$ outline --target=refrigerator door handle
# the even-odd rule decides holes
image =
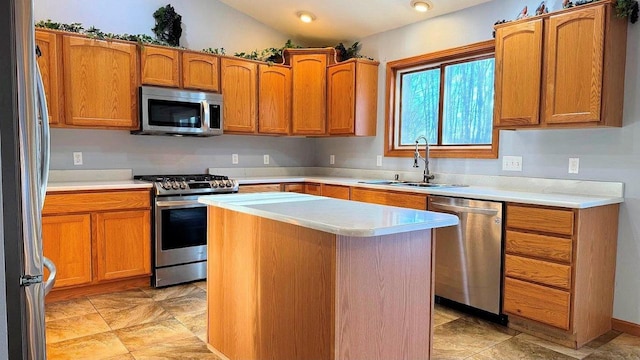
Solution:
[[[40,171],[39,196],[40,194],[39,203],[40,209],[42,210],[46,194],[49,173],[50,159],[50,133],[48,112],[42,77],[38,66],[36,64],[36,86],[37,88],[39,112],[40,116],[39,120],[42,131],[40,150],[41,167]]]
[[[48,278],[44,284],[44,293],[45,295],[49,293],[52,289],[55,284],[57,273],[57,269],[55,265],[49,258],[43,257],[43,263],[44,267],[48,269],[50,272],[50,274]]]

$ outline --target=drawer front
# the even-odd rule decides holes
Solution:
[[[241,193],[247,193],[270,192],[280,192],[280,184],[262,184],[258,185],[241,185],[238,192]]]
[[[426,210],[427,206],[427,195],[420,195],[387,191],[372,190],[355,187],[351,189],[351,200],[393,206],[422,210]]]
[[[119,191],[117,192],[102,192],[80,193],[59,193],[47,194],[43,210],[43,214],[54,214],[75,213],[126,209],[150,209],[150,191]]]
[[[566,263],[570,264],[572,260],[572,240],[570,239],[520,232],[508,230],[506,233],[506,252],[508,253],[524,255]]]
[[[505,312],[508,313],[544,323],[561,329],[568,330],[570,318],[570,293],[560,290],[548,288],[544,286],[529,283],[505,277],[504,296],[504,302],[503,307]]]
[[[306,194],[317,195],[319,196],[322,195],[321,189],[321,185],[316,183],[309,183],[305,184],[305,192]]]
[[[322,184],[322,195],[328,197],[340,199],[349,200],[350,198],[350,189],[346,186],[332,185]]]
[[[505,275],[521,279],[570,290],[571,286],[571,266],[558,264],[539,260],[526,258],[512,255],[505,255]]]
[[[283,189],[283,191],[288,192],[304,193],[305,192],[304,188],[304,184],[295,183],[293,184],[284,184]]]
[[[574,221],[574,214],[572,210],[544,208],[540,208],[507,204],[507,227],[560,234],[563,235],[573,235]]]

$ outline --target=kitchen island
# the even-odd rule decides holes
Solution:
[[[199,201],[208,205],[208,296],[207,343],[222,359],[428,359],[431,351],[433,298],[433,253],[432,228],[457,225],[459,219],[452,215],[333,199],[294,193],[252,193],[201,197]]]

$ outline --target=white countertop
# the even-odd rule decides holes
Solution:
[[[232,194],[203,196],[198,199],[200,203],[236,211],[339,235],[361,237],[369,237],[457,225],[458,217],[448,214],[379,205],[294,193],[282,192],[266,193]]]
[[[406,186],[390,185],[364,184],[359,182],[367,179],[341,178],[337,177],[297,176],[283,176],[281,177],[266,177],[244,178],[238,179],[240,185],[295,182],[310,182],[349,186],[355,186],[373,189],[393,190],[394,191],[458,197],[474,199],[500,201],[547,206],[551,206],[580,209],[619,203],[625,200],[621,197],[593,196],[586,194],[572,194],[549,192],[531,192],[480,186],[429,188],[422,188]]]
[[[86,191],[115,190],[138,189],[150,189],[153,187],[153,183],[134,180],[113,180],[111,181],[78,181],[74,182],[70,181],[58,182],[49,182],[47,185],[47,193],[69,191]]]

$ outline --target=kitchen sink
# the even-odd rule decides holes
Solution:
[[[455,184],[440,184],[436,183],[414,182],[397,182],[393,184],[390,185],[405,186],[419,187],[432,188],[455,187],[465,187],[469,185]]]
[[[431,188],[454,187],[465,187],[469,185],[455,184],[442,184],[436,183],[414,182],[410,181],[388,180],[364,180],[357,183],[376,185],[384,185],[403,186],[418,187]]]
[[[362,181],[360,181],[357,183],[376,185],[394,185],[399,184],[402,182],[395,180],[366,180]]]

